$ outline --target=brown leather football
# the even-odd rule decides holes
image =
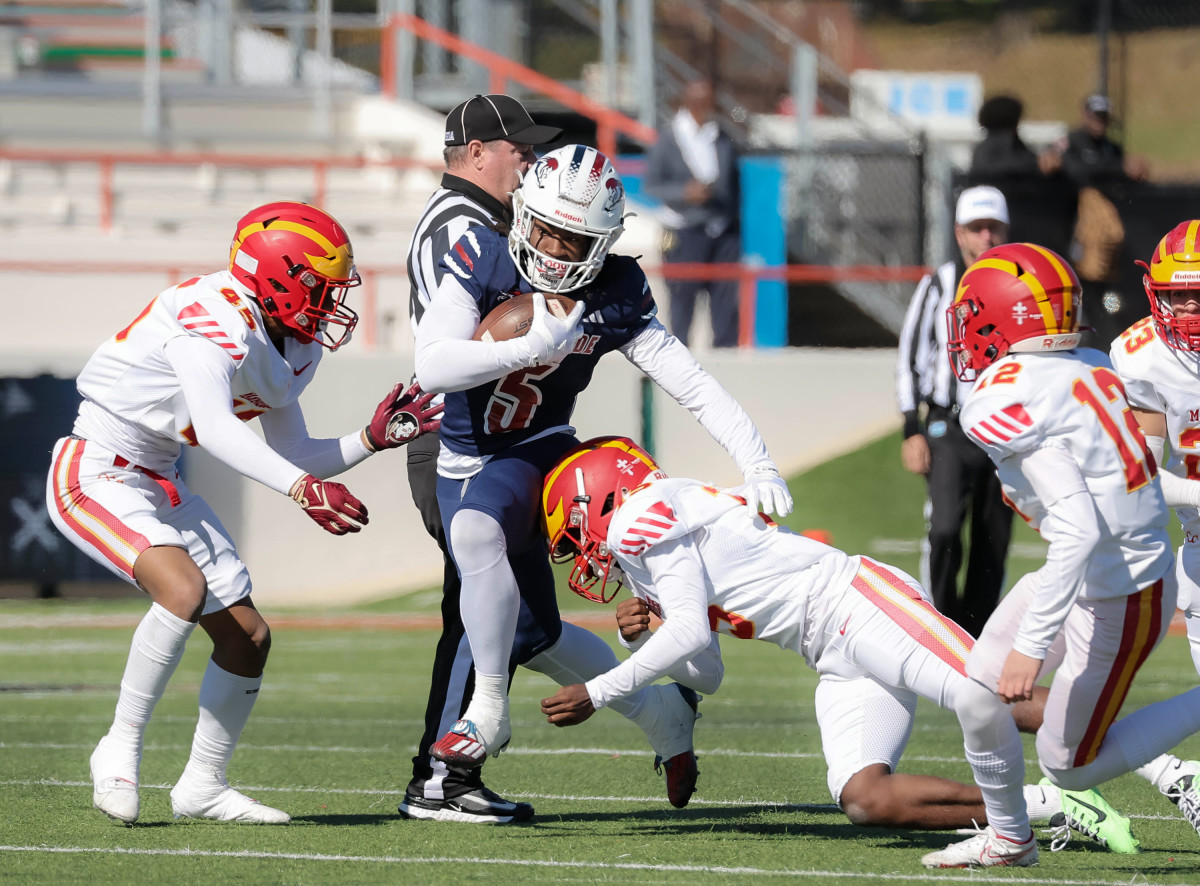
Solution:
[[[481,320],[473,336],[473,340],[491,342],[504,341],[523,336],[529,331],[533,316],[533,296],[530,292],[515,296],[499,304]],[[575,301],[563,295],[545,294],[547,309],[553,316],[564,320],[574,307]]]

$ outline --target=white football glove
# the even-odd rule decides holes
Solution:
[[[738,494],[745,498],[749,512],[753,515],[760,512],[786,517],[793,509],[793,501],[787,485],[772,462],[764,462],[748,470],[744,476],[745,483],[737,489]]]
[[[545,297],[536,291],[533,295],[533,314],[530,330],[524,337],[530,349],[529,366],[550,365],[559,363],[571,352],[580,334],[579,325],[585,306],[583,301],[577,301],[569,314],[562,321],[547,310]]]

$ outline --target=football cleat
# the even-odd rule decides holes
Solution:
[[[699,772],[695,752],[690,750],[665,760],[656,755],[654,762],[655,772],[661,775],[665,771],[668,799],[674,808],[685,808],[696,789]]]
[[[508,801],[482,784],[456,796],[442,799],[427,798],[410,786],[397,809],[403,817],[410,819],[448,821],[481,824],[501,824],[530,821],[534,815],[534,809],[530,803]]]
[[[1178,805],[1180,811],[1185,819],[1200,833],[1200,788],[1200,783],[1191,775],[1185,775],[1168,789],[1166,796]]]
[[[175,819],[192,818],[255,824],[285,824],[291,822],[291,816],[284,811],[270,807],[231,788],[224,774],[211,767],[189,764],[170,794],[171,806]]]
[[[1169,772],[1164,772],[1160,777],[1160,781],[1165,778],[1170,780],[1168,786],[1161,789],[1162,794],[1173,803],[1177,805],[1180,793],[1176,788],[1182,780],[1193,779],[1200,774],[1200,761],[1175,759],[1167,768]]]
[[[1134,837],[1129,819],[1124,817],[1095,790],[1076,792],[1057,789],[1048,778],[1043,778],[1038,784],[1049,790],[1059,790],[1063,811],[1051,816],[1050,825],[1054,835],[1050,844],[1051,851],[1060,851],[1068,844],[1072,830],[1094,840],[1111,851],[1122,854],[1134,854],[1139,852],[1140,842]]]
[[[489,755],[496,756],[507,746],[511,737],[511,728],[506,717],[502,722],[498,732],[495,750],[490,750],[479,728],[473,720],[463,718],[457,721],[451,728],[449,732],[430,747],[430,755],[448,765],[472,769],[482,766]]]
[[[90,772],[93,785],[93,805],[112,819],[131,825],[139,819],[140,803],[138,792],[138,763],[136,752],[131,760],[128,752],[111,748],[107,734],[98,744],[90,758]]]
[[[697,709],[701,697],[693,690],[676,682],[667,686],[657,685],[647,688],[661,696],[662,714],[644,728],[656,753],[654,764],[655,772],[666,777],[668,800],[674,808],[684,808],[695,791],[699,772],[693,745],[694,725],[699,716]]]
[[[960,868],[998,866],[1032,866],[1038,863],[1038,846],[1032,831],[1026,841],[1017,842],[998,834],[989,826],[982,831],[966,840],[952,844],[945,849],[929,853],[922,857],[923,865],[930,868]]]

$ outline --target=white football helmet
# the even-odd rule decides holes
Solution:
[[[514,222],[508,237],[509,250],[521,274],[540,291],[551,293],[569,292],[587,285],[598,275],[609,250],[622,233],[625,199],[623,183],[607,157],[596,149],[582,145],[568,145],[547,153],[527,171],[520,186],[513,194]],[[583,259],[574,263],[551,257],[532,246],[533,219],[587,237],[591,242]]]

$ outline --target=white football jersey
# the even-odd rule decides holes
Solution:
[[[1018,455],[1044,447],[1057,447],[1068,453],[1078,466],[1096,508],[1101,536],[1090,560],[1080,596],[1090,598],[1122,597],[1150,584],[1165,574],[1173,561],[1166,529],[1167,513],[1152,461],[1119,379],[1105,355],[1094,349],[1081,348],[1068,352],[1008,355],[987,368],[979,377],[960,413],[960,423],[970,437],[989,454],[1013,508],[1037,530],[1047,510],[1020,469]]]
[[[626,585],[660,617],[671,610],[674,601],[663,597],[663,585],[656,585],[644,557],[658,545],[687,538],[703,563],[711,631],[739,638],[765,640],[803,655],[812,667],[821,652],[826,617],[858,571],[859,559],[756,516],[751,517],[743,499],[690,479],[672,478],[653,481],[637,490],[621,505],[610,524],[607,541],[626,577]]]
[[[232,382],[234,412],[246,422],[266,411],[293,403],[311,380],[325,350],[318,342],[303,343],[287,337],[282,355],[266,335],[259,307],[227,270],[185,281],[162,292],[131,323],[95,350],[76,382],[83,399],[73,433],[97,443],[155,472],[168,469],[178,459],[182,444],[197,445],[191,419],[175,370],[163,354],[166,342],[178,336],[201,336],[220,346],[235,367]]]
[[[1164,469],[1186,479],[1200,480],[1200,354],[1171,348],[1158,335],[1152,318],[1144,318],[1122,333],[1113,343],[1110,353],[1113,365],[1124,384],[1128,400],[1133,407],[1164,414],[1167,427],[1167,454]],[[1176,511],[1179,520],[1191,534],[1200,533],[1200,509],[1179,507]]]

